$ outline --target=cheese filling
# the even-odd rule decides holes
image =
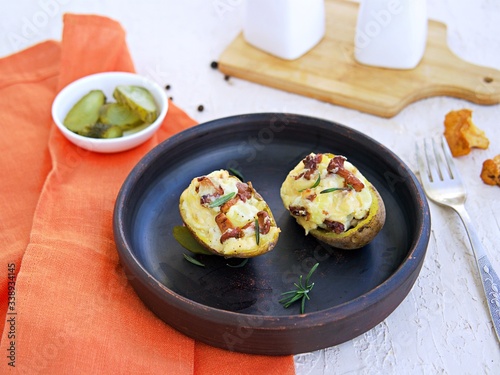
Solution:
[[[253,189],[250,183],[244,184],[225,170],[218,170],[200,178],[194,178],[187,189],[181,195],[180,208],[183,212],[184,220],[196,234],[201,241],[219,253],[230,256],[247,252],[266,247],[277,237],[279,230],[272,218],[268,218],[271,224],[267,233],[263,233],[263,228],[259,226],[260,232],[258,237],[255,232],[256,228],[255,223],[259,216],[266,216],[269,210],[266,203]],[[221,226],[217,224],[216,219],[217,215],[225,215],[225,223],[229,223],[233,230],[241,233],[234,237],[228,236],[227,230],[221,230]],[[234,192],[234,199],[227,203],[213,207],[209,206],[217,199],[226,196]],[[240,193],[245,186],[250,188],[245,195]],[[202,181],[205,177],[209,180]],[[259,241],[257,245],[257,236]]]
[[[362,183],[363,187],[358,192],[341,176],[330,167],[330,171],[328,170],[331,160],[336,156],[331,154],[310,154],[308,158],[320,160],[313,168],[308,168],[305,162],[307,158],[300,162],[288,175],[281,187],[281,195],[284,205],[292,214],[300,225],[304,227],[306,234],[310,231],[319,228],[331,231],[333,226],[342,231],[346,231],[368,215],[372,202],[372,196],[368,188],[369,183],[356,167],[344,159],[343,167]]]

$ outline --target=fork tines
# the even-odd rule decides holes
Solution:
[[[423,152],[420,152],[418,144],[417,145],[417,158],[421,175],[425,170],[425,175],[431,182],[435,182],[447,180],[460,180],[460,177],[453,160],[451,152],[447,144],[445,137],[443,136],[437,141],[433,138],[427,138],[423,140]]]

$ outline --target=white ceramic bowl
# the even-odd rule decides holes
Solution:
[[[52,107],[52,116],[56,125],[65,137],[70,141],[78,146],[91,151],[103,153],[112,153],[124,151],[135,147],[141,144],[153,136],[160,126],[165,118],[168,108],[168,100],[164,89],[154,82],[142,76],[136,74],[124,72],[105,72],[86,76],[71,83],[61,90],[54,100]],[[141,86],[150,91],[155,100],[158,107],[158,118],[149,126],[135,133],[127,135],[126,132],[122,137],[107,139],[97,139],[79,135],[71,131],[64,126],[63,121],[65,117],[74,104],[91,90],[99,89],[104,92],[108,101],[114,101],[112,94],[117,85],[136,85]]]

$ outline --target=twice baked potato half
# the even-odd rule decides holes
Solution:
[[[197,240],[208,250],[214,254],[226,257],[247,258],[255,257],[272,250],[277,243],[280,231],[268,205],[253,187],[250,181],[245,183],[225,170],[218,170],[204,176],[194,178],[180,196],[179,208],[182,219],[185,225]]]
[[[328,153],[318,154],[311,153],[304,158],[287,176],[281,187],[280,193],[284,206],[296,220],[305,230],[306,235],[310,234],[319,240],[339,249],[358,249],[372,241],[382,228],[385,222],[386,214],[384,203],[376,188],[343,156]]]

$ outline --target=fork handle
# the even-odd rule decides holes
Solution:
[[[474,228],[468,213],[463,205],[454,205],[453,207],[461,218],[465,226],[478,267],[489,310],[498,340],[500,340],[500,280],[490,261]]]

